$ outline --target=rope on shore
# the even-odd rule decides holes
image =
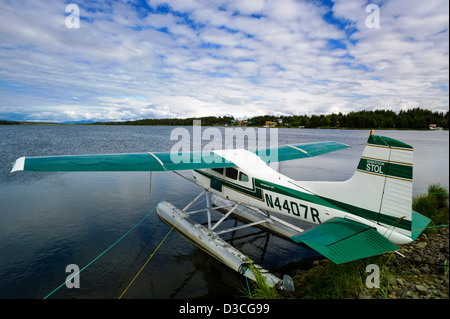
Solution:
[[[426,229],[433,228],[449,227],[449,224],[444,224],[446,225],[440,225],[430,226],[420,229],[416,229],[411,232],[422,231]]]
[[[442,225],[430,226],[426,227],[425,229],[432,228],[436,228],[447,227],[450,225],[448,224],[444,225]]]
[[[115,242],[95,258],[80,270],[72,275],[67,277],[69,278],[63,283],[46,296],[42,299],[46,299],[72,279],[84,270],[98,259],[118,243],[132,231],[144,221],[156,208],[161,202],[159,202],[155,207],[127,232]]]

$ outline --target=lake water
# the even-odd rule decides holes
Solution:
[[[67,264],[77,264],[81,270],[132,228],[162,200],[166,200],[182,208],[202,190],[174,173],[153,172],[150,194],[150,172],[41,173],[35,172],[10,172],[14,160],[22,156],[169,151],[176,142],[169,139],[173,127],[94,126],[44,126],[0,126],[0,298],[44,298],[62,284],[69,274],[65,272]],[[177,233],[172,232],[122,298],[220,298],[241,296],[246,280],[182,238]],[[138,227],[80,273],[80,288],[69,289],[64,285],[48,298],[118,298],[169,231],[169,227],[162,223],[154,210]],[[281,172],[298,180],[323,180],[340,181],[350,178],[356,167],[369,134],[367,130],[334,130],[278,129],[279,144],[333,140],[349,144],[351,148],[314,158],[281,163]],[[414,193],[424,193],[428,184],[437,182],[448,188],[449,183],[449,131],[376,131],[377,134],[398,139],[414,146]],[[267,269],[283,275],[291,266],[318,255],[314,251],[256,229],[248,229],[226,235],[225,239]]]

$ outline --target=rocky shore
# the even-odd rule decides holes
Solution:
[[[392,268],[397,275],[388,277],[387,295],[373,289],[364,288],[360,293],[358,298],[363,299],[376,299],[380,298],[399,299],[449,299],[449,277],[448,272],[449,250],[449,227],[444,227],[439,229],[436,233],[428,235],[422,233],[417,240],[410,244],[402,247],[399,251],[404,257],[398,254],[394,254],[387,264],[388,268]]]
[[[391,254],[384,266],[388,270],[381,274],[380,283],[380,288],[367,288],[365,284],[365,274],[363,269],[360,279],[360,288],[357,292],[345,297],[336,297],[340,298],[375,299],[449,299],[449,275],[448,271],[449,253],[449,227],[441,227],[435,233],[429,234],[422,233],[414,242],[404,246],[396,253]],[[294,298],[310,298],[308,292],[319,288],[312,278],[326,277],[330,270],[329,260],[314,260],[311,266],[306,269],[298,269],[293,275],[296,292]],[[318,298],[337,298],[326,295]]]

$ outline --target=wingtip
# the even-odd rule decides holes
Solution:
[[[11,171],[11,173],[18,171],[23,171],[24,169],[24,167],[25,157],[19,157],[15,162]]]

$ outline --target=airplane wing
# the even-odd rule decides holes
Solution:
[[[230,167],[236,165],[224,159],[224,158],[212,152],[191,152],[179,153],[171,157],[170,152],[154,153],[147,153],[88,155],[54,156],[40,157],[22,157],[17,159],[11,172],[20,171],[103,171],[163,171],[188,170],[209,168]]]
[[[266,163],[279,162],[289,160],[307,158],[316,156],[343,149],[347,148],[350,146],[345,144],[336,142],[329,141],[327,142],[319,142],[298,144],[288,145],[283,145],[276,147],[262,148],[258,148],[253,152],[263,159]]]
[[[320,225],[297,236],[291,237],[294,242],[303,243],[307,245],[335,263],[339,264],[388,252],[398,250],[399,248],[373,228],[369,226],[347,219],[336,217]]]
[[[207,152],[182,152],[172,154],[168,152],[151,153],[109,154],[57,156],[29,157],[22,157],[16,160],[11,172],[21,171],[163,171],[186,170],[227,167],[232,167],[236,165],[213,151]],[[259,148],[253,151],[267,163],[311,157],[342,149],[349,146],[340,143],[332,142],[315,143],[291,145],[283,145],[278,147],[264,148]]]

